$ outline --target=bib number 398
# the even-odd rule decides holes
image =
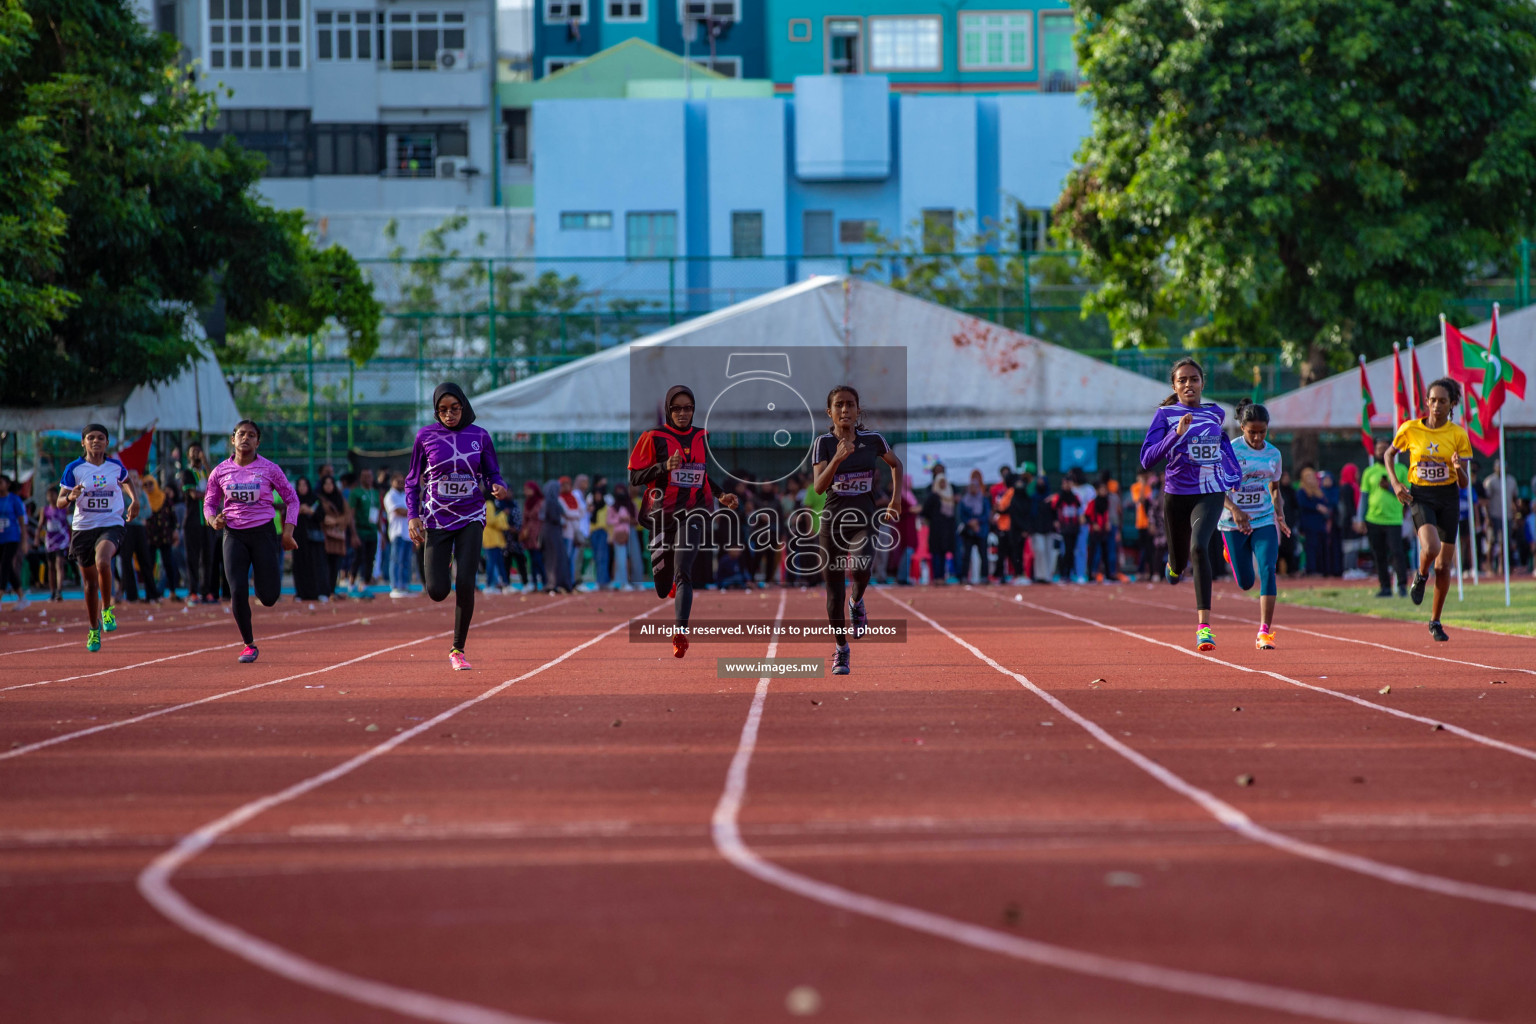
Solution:
[[[1424,483],[1445,483],[1449,478],[1449,466],[1444,463],[1424,461],[1417,464],[1418,475]]]

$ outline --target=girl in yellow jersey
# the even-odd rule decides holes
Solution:
[[[1389,479],[1399,500],[1410,508],[1420,545],[1420,564],[1410,593],[1415,606],[1422,603],[1430,565],[1435,569],[1435,587],[1429,631],[1435,641],[1449,640],[1439,620],[1448,591],[1460,520],[1458,491],[1469,484],[1467,464],[1473,456],[1466,430],[1450,421],[1451,411],[1461,399],[1461,385],[1445,377],[1430,383],[1426,399],[1427,416],[1402,423],[1387,454]],[[1399,453],[1409,456],[1409,482],[1406,488],[1397,479],[1395,462]]]

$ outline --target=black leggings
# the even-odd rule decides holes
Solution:
[[[1224,495],[1220,492],[1192,495],[1164,493],[1164,506],[1169,552],[1169,562],[1174,572],[1181,574],[1193,555],[1193,565],[1197,610],[1209,610],[1211,605],[1213,570],[1209,554],[1211,542],[1224,506]]]
[[[820,547],[824,562],[824,573],[826,584],[826,605],[829,623],[833,628],[838,646],[846,646],[848,639],[847,611],[849,599],[854,603],[862,601],[870,579],[874,553],[873,532],[868,525],[856,527],[835,523],[829,519],[823,521],[820,536]],[[851,597],[846,593],[845,573],[853,576],[853,587]],[[963,562],[959,571],[962,582],[967,578],[968,566]],[[984,564],[982,576],[986,577]]]
[[[255,593],[263,606],[271,607],[280,599],[282,559],[279,538],[269,524],[243,529],[228,527],[223,531],[222,543],[224,572],[230,586],[232,612],[245,644],[253,645],[252,618],[249,597],[249,580],[254,576]]]
[[[674,605],[675,625],[686,627],[690,618],[693,593],[693,567],[704,537],[704,519],[702,514],[692,515],[684,513],[673,516],[670,532],[659,529],[660,521],[654,518],[650,546],[653,582],[657,595],[664,598],[675,586]]]
[[[477,577],[481,552],[483,523],[474,522],[457,529],[426,529],[426,542],[421,551],[421,573],[428,596],[435,602],[444,601],[451,590],[455,593],[455,620],[453,650],[464,651],[474,610]]]

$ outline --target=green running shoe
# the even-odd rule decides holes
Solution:
[[[99,651],[101,647],[101,632],[97,629],[92,629],[88,631],[88,637],[86,645],[88,651],[94,653]]]
[[[1181,578],[1181,574],[1175,574],[1172,570],[1171,563],[1165,562],[1165,581],[1171,585],[1175,585],[1179,583]]]
[[[101,615],[102,625],[102,630],[106,632],[112,632],[116,630],[117,626],[114,607],[109,606],[102,609]]]
[[[1198,651],[1204,652],[1212,650],[1216,647],[1212,628],[1208,625],[1201,625],[1197,631],[1197,641],[1196,646]]]

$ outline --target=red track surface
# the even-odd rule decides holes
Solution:
[[[1455,630],[1453,644],[1431,645],[1421,626],[1281,607],[1277,652],[1251,650],[1252,624],[1217,619],[1220,663],[1190,655],[1190,590],[1131,586],[882,591],[869,599],[873,618],[907,617],[907,644],[856,646],[853,676],[768,683],[755,749],[739,750],[758,680],[716,678],[715,657],[762,657],[766,644],[695,645],[683,663],[617,630],[540,672],[539,667],[646,611],[668,614],[649,594],[482,598],[470,644],[474,673],[446,670],[451,608],[416,600],[256,615],[261,661],[240,667],[232,624],[169,633],[219,613],[126,614],[99,656],[87,656],[73,619],[65,635],[14,628],[0,636],[0,688],[0,705],[0,1021],[537,1021],[784,1021],[793,989],[819,1020],[871,1022],[1421,1020],[1414,1012],[1485,1021],[1536,1020],[1536,886],[1536,646],[1530,640]],[[195,830],[384,744],[398,745],[233,827],[162,878],[192,914],[239,930],[247,959],[185,930],[140,894],[145,869]],[[1165,771],[1287,841],[1485,895],[1445,895],[1258,842],[1148,771]],[[773,618],[780,594],[699,595],[695,618]],[[748,759],[735,864],[727,813],[710,832],[732,763]],[[921,618],[925,616],[1104,731],[1097,735]],[[1039,962],[1072,951],[1103,957],[1098,974]],[[793,591],[782,614],[818,618],[822,594]],[[527,677],[436,725],[430,719],[507,680]],[[1252,603],[1224,587],[1216,611],[1251,619]],[[1459,728],[1488,742],[1348,701],[1347,696]],[[154,712],[164,713],[44,747],[31,745]],[[293,964],[311,964],[319,980],[293,981]],[[796,644],[778,656],[828,653]]]

